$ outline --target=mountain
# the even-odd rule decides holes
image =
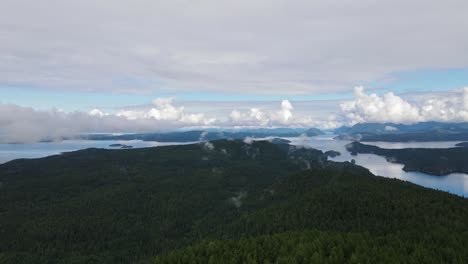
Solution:
[[[366,169],[352,164],[327,161],[326,155],[319,150],[295,147],[281,142],[255,141],[249,144],[239,140],[220,140],[195,144],[124,150],[89,149],[38,159],[20,159],[0,165],[0,263],[194,263],[218,263],[235,261],[239,263],[343,262],[372,263],[412,262],[461,263],[468,258],[467,242],[468,199],[451,194],[424,188],[407,182],[374,176]]]
[[[375,146],[363,144],[358,142],[353,142],[346,145],[346,149],[354,155],[359,153],[380,155],[385,157],[387,161],[404,164],[403,170],[408,171],[417,171],[433,175],[447,175],[453,173],[468,173],[468,148],[459,147],[449,148],[416,148],[394,149],[386,149]]]
[[[81,136],[82,139],[95,140],[138,140],[164,142],[193,142],[205,140],[234,139],[243,139],[247,137],[257,138],[274,137],[297,137],[302,135],[315,136],[324,134],[323,132],[315,128],[306,129],[284,128],[274,128],[270,129],[262,128],[257,129],[233,130],[195,130],[160,133],[122,134],[124,135],[100,134],[90,134]]]
[[[420,123],[412,124],[378,123],[363,123],[357,124],[351,127],[342,127],[335,130],[335,133],[339,134],[338,138],[346,140],[369,141],[401,142],[416,141],[424,142],[425,141],[457,141],[468,140],[468,123],[452,123],[430,122],[424,122]]]
[[[356,134],[360,133],[383,134],[413,133],[422,132],[437,132],[441,133],[444,132],[451,133],[468,132],[468,123],[453,123],[431,122],[419,122],[421,123],[408,124],[386,123],[358,123],[351,127],[344,127],[338,128],[335,132],[342,134]]]

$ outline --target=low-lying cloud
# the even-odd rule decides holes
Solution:
[[[164,131],[179,129],[210,128],[295,127],[316,127],[322,129],[333,129],[343,125],[352,125],[357,123],[372,122],[382,123],[386,122],[401,123],[411,123],[427,121],[456,122],[468,122],[468,87],[441,94],[431,94],[409,99],[390,93],[379,95],[372,93],[368,94],[363,87],[356,87],[353,100],[335,104],[336,108],[341,110],[335,114],[320,118],[314,117],[306,111],[297,112],[292,102],[285,100],[278,104],[276,110],[272,108],[255,107],[216,114],[212,111],[209,115],[202,112],[189,111],[183,106],[177,105],[173,98],[157,98],[150,107],[121,109],[110,113],[100,109],[93,109],[88,112],[66,112],[55,109],[43,111],[11,104],[0,104],[0,143],[36,142],[42,140],[56,140],[65,137],[71,137],[85,133],[130,133]],[[386,130],[395,130],[390,125]]]
[[[172,130],[186,126],[197,125],[205,125],[208,121],[204,119],[202,114],[188,114],[183,111],[183,108],[175,108],[167,103],[152,108],[145,112],[127,111],[119,112],[115,114],[104,112],[98,109],[93,109],[87,113],[78,111],[74,112],[65,112],[60,110],[54,109],[46,111],[39,111],[32,108],[9,104],[0,104],[0,143],[22,143],[37,142],[43,140],[56,140],[66,137],[72,137],[84,133],[129,133]]]

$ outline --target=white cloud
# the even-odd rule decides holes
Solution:
[[[318,121],[311,117],[295,113],[291,102],[287,100],[282,101],[279,110],[254,108],[242,112],[233,109],[229,117],[220,115],[216,116],[208,116],[202,113],[193,113],[186,111],[184,106],[177,106],[172,98],[157,98],[150,107],[121,109],[115,113],[107,112],[96,108],[86,112],[64,112],[59,110],[41,111],[15,105],[0,104],[0,142],[35,142],[46,139],[59,139],[63,137],[70,137],[83,133],[119,133],[146,132],[170,130],[181,128],[194,128],[217,127],[225,128],[238,127],[303,127],[318,126],[322,128],[334,128],[341,124],[333,119]],[[206,133],[201,134],[200,141],[204,140]]]
[[[389,77],[390,73],[417,69],[460,68],[468,66],[468,41],[466,12],[468,5],[467,0],[429,1],[424,0],[340,1],[319,0],[315,1],[261,0],[220,1],[204,0],[200,1],[104,0],[58,1],[2,0],[0,15],[0,85],[7,87],[47,87],[70,90],[126,92],[185,91],[201,90],[218,92],[296,94],[346,91],[350,86]]]
[[[214,146],[211,142],[203,142],[202,145],[204,150],[209,152],[213,150],[214,150],[215,147]]]
[[[175,107],[173,104],[174,98],[158,98],[153,101],[153,107],[148,110],[123,110],[118,112],[117,115],[118,116],[124,117],[130,120],[143,119],[150,119],[166,121],[173,121],[183,123],[187,125],[209,125],[215,122],[217,120],[214,118],[206,118],[204,114],[200,113],[186,113],[183,106],[179,107]]]
[[[45,139],[57,139],[76,135],[82,133],[121,133],[163,131],[185,128],[197,128],[218,127],[222,128],[259,127],[317,127],[323,129],[332,129],[345,124],[354,124],[360,122],[377,122],[410,123],[426,121],[459,122],[468,122],[468,87],[450,92],[428,94],[404,98],[391,93],[379,95],[373,93],[367,94],[362,87],[356,87],[354,100],[341,103],[341,111],[334,114],[328,111],[313,115],[315,111],[306,111],[315,107],[315,103],[319,105],[318,109],[331,107],[321,102],[296,102],[302,108],[300,112],[289,100],[283,100],[280,105],[276,104],[276,110],[272,105],[259,103],[259,107],[251,107],[247,109],[227,111],[218,113],[212,112],[208,115],[202,112],[190,112],[183,106],[177,105],[173,99],[161,98],[154,100],[152,105],[145,107],[137,107],[122,109],[116,112],[107,112],[100,109],[93,109],[88,112],[66,112],[55,109],[47,111],[40,111],[30,108],[7,104],[0,104],[0,142],[34,142]],[[394,130],[389,125],[385,130]],[[205,134],[202,134],[200,140],[204,139]],[[338,107],[338,102],[332,102]],[[232,107],[236,104],[228,104]]]
[[[107,114],[105,114],[105,113],[98,109],[91,109],[93,110],[89,111],[89,115],[94,116],[102,117]]]
[[[288,122],[293,116],[292,112],[293,108],[291,104],[288,100],[283,100],[281,104],[281,110],[279,114],[279,115],[284,123]]]
[[[254,138],[250,137],[246,137],[246,139],[245,137],[243,141],[245,144],[249,144],[249,145],[253,143],[254,142]]]
[[[294,120],[293,111],[293,107],[291,103],[287,100],[283,100],[281,103],[281,110],[274,112],[267,112],[262,110],[258,108],[252,108],[245,112],[241,112],[237,110],[233,110],[230,115],[230,120],[233,124],[249,126],[268,126],[291,125],[300,125]]]
[[[463,89],[442,95],[427,96],[413,102],[410,102],[390,92],[380,96],[376,94],[366,94],[363,87],[355,87],[355,100],[342,103],[341,108],[345,116],[351,124],[367,122],[378,122],[411,123],[427,121],[456,122],[468,122],[468,87]]]
[[[257,108],[252,108],[243,112],[234,109],[230,114],[228,123],[229,125],[250,127],[260,127],[264,126],[273,127],[317,127],[325,129],[334,129],[344,124],[341,121],[337,120],[335,116],[331,115],[325,118],[312,117],[310,112],[305,111],[304,113],[298,114],[294,112],[294,108],[291,102],[287,100],[282,100],[280,110],[265,110]]]
[[[203,114],[197,113],[193,114],[184,112],[184,107],[173,107],[171,99],[157,99],[154,103],[154,107],[147,110],[132,110],[132,109],[121,111],[115,114],[111,113],[107,113],[99,109],[93,109],[87,113],[83,112],[65,112],[60,110],[54,109],[47,111],[39,111],[32,108],[9,104],[0,104],[0,143],[26,142],[36,142],[42,140],[56,140],[65,137],[72,137],[82,133],[97,133],[144,132],[173,130],[179,128],[194,126],[204,126],[215,121],[213,118],[206,118]]]

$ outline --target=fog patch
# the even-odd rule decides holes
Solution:
[[[384,129],[387,131],[397,131],[398,129],[398,128],[391,126],[386,125]]]
[[[254,142],[254,138],[250,137],[246,137],[243,141],[245,144],[249,144],[249,145],[253,143]]]
[[[214,150],[215,147],[214,146],[211,142],[203,142],[202,144],[202,148],[206,151],[210,152]]]
[[[247,192],[245,191],[241,191],[236,195],[238,196],[231,197],[230,200],[232,203],[236,208],[240,208],[242,204],[242,200],[246,197],[247,197]]]

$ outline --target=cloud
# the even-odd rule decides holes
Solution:
[[[245,144],[249,144],[249,145],[253,143],[254,142],[254,138],[250,137],[246,137],[246,139],[245,137],[243,141]]]
[[[266,112],[258,108],[252,108],[245,112],[241,112],[237,110],[233,110],[230,115],[230,120],[233,124],[249,126],[274,126],[283,125],[294,124],[293,119],[293,107],[291,103],[287,100],[283,100],[281,103],[281,110],[274,112]]]
[[[278,105],[258,103],[258,107],[249,107],[245,104],[241,110],[222,111],[218,113],[212,112],[208,114],[196,111],[187,111],[185,107],[177,104],[173,98],[158,98],[148,107],[131,107],[113,112],[107,112],[100,109],[93,109],[88,112],[66,112],[55,109],[43,111],[11,104],[0,104],[0,142],[35,142],[46,139],[52,140],[84,133],[128,133],[166,131],[178,129],[231,128],[276,127],[316,127],[322,129],[333,129],[345,124],[351,125],[360,122],[376,122],[411,123],[427,121],[456,122],[468,122],[468,87],[443,93],[434,93],[415,96],[402,97],[391,93],[380,95],[373,93],[368,94],[363,87],[356,87],[353,100],[340,103],[336,102],[330,103],[336,107],[340,106],[341,110],[335,113],[329,111],[314,113],[313,109],[331,108],[329,103],[317,102],[294,102],[284,100]],[[229,104],[224,108],[233,107],[240,104]],[[384,129],[391,131],[394,127],[388,126]],[[201,134],[200,141],[204,140],[205,134]]]
[[[8,104],[0,104],[0,142],[4,143],[19,142],[36,142],[42,140],[56,140],[65,137],[71,137],[85,133],[130,133],[164,131],[179,129],[196,129],[212,127],[224,128],[259,127],[306,127],[317,126],[323,128],[334,128],[342,124],[332,118],[322,121],[295,112],[292,103],[287,100],[282,100],[279,110],[267,107],[263,109],[254,108],[244,111],[232,110],[228,117],[223,114],[206,116],[206,114],[186,111],[185,107],[176,105],[173,98],[159,98],[154,100],[151,106],[120,109],[115,112],[108,112],[95,108],[87,112],[65,112],[54,109],[46,111],[41,111],[31,108]],[[200,141],[204,140],[206,133],[201,133]]]
[[[153,101],[153,107],[148,110],[123,110],[118,112],[117,115],[118,116],[124,117],[130,120],[143,119],[151,119],[167,121],[173,121],[183,123],[187,125],[209,125],[215,122],[217,120],[214,118],[206,118],[204,114],[198,113],[193,114],[191,113],[186,113],[183,106],[179,107],[175,107],[173,104],[174,98],[158,98]]]
[[[370,122],[378,122],[411,123],[427,121],[456,122],[468,122],[468,87],[445,94],[439,95],[432,95],[426,96],[412,102],[410,102],[390,92],[380,96],[376,94],[366,94],[363,87],[355,87],[354,100],[342,103],[341,108],[345,116],[350,124]]]
[[[287,100],[283,100],[281,103],[280,110],[274,110],[270,109],[267,111],[257,108],[252,108],[243,112],[234,109],[230,114],[228,123],[232,126],[257,127],[267,126],[268,127],[318,127],[326,129],[332,129],[341,126],[343,122],[336,120],[336,116],[332,115],[324,119],[320,119],[312,117],[308,113],[296,114],[291,102]]]
[[[93,109],[87,113],[83,112],[65,112],[55,109],[44,111],[39,111],[32,108],[9,104],[0,104],[0,143],[22,143],[37,142],[43,140],[56,140],[66,137],[72,137],[84,133],[128,133],[161,131],[172,130],[185,127],[196,126],[204,126],[214,121],[214,118],[206,118],[203,114],[197,113],[186,113],[183,107],[173,107],[172,100],[163,98],[154,100],[154,107],[146,110],[124,110],[117,113],[107,113],[99,109]]]
[[[53,0],[32,1],[24,0],[3,0],[0,15],[0,85],[6,87],[47,87],[61,90],[144,93],[163,91],[198,91],[277,94],[297,94],[345,91],[353,85],[388,78],[391,73],[421,69],[460,68],[468,66],[468,53],[463,51],[468,44],[466,11],[468,2],[464,0],[430,1],[421,0],[345,1],[290,1],[242,0],[229,2],[204,0],[200,1],[102,0],[61,1]]]

